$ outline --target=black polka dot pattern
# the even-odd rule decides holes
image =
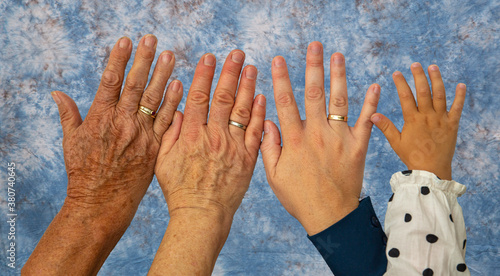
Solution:
[[[467,240],[465,239],[463,242],[463,249],[465,249]]]
[[[453,221],[454,223],[452,215],[450,213],[449,217],[452,223]]]
[[[430,243],[434,243],[438,241],[438,237],[437,236],[432,234],[428,234],[426,237],[426,240]]]
[[[402,171],[402,174],[406,176],[410,176],[412,174],[412,170],[404,170],[406,171]]]
[[[421,194],[426,195],[430,193],[430,189],[426,186],[422,186],[424,187],[421,187]]]
[[[405,222],[409,222],[413,219],[412,218],[411,214],[407,213],[406,212],[404,220]]]
[[[392,202],[394,195],[395,194],[392,194],[389,200],[389,202]]]
[[[465,272],[467,268],[467,267],[465,263],[460,263],[462,264],[458,264],[457,267],[457,271],[461,272]]]
[[[392,248],[388,253],[389,256],[395,258],[399,257],[400,253],[398,249],[396,248]]]
[[[432,269],[428,268],[424,270],[422,274],[424,276],[433,276],[434,273]]]

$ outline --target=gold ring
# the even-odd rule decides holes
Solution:
[[[327,118],[329,120],[342,121],[347,122],[348,118],[347,116],[337,115],[329,114]]]
[[[247,127],[248,126],[243,125],[243,124],[230,120],[229,121],[229,125],[232,125],[237,127],[245,131]]]
[[[139,111],[140,111],[145,114],[148,115],[154,119],[156,116],[156,111],[154,111],[144,106],[140,105],[139,107]]]

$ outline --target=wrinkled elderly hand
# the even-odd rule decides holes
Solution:
[[[270,121],[265,122],[265,133],[261,148],[268,182],[285,209],[301,223],[310,236],[327,228],[357,208],[362,185],[365,159],[372,126],[370,116],[376,111],[381,87],[375,84],[368,89],[361,113],[354,127],[348,126],[347,122],[327,119],[325,99],[323,57],[322,43],[314,42],[308,46],[306,70],[305,99],[306,120],[302,121],[294,97],[284,57],[275,57],[272,66],[274,93],[282,133],[283,147],[278,128]],[[331,76],[329,114],[347,116],[348,110],[346,74],[344,57],[339,52],[332,55],[330,64]]]
[[[415,62],[411,67],[415,84],[418,106],[411,90],[401,72],[396,71],[393,76],[400,100],[405,123],[401,133],[389,119],[381,114],[372,115],[372,120],[382,131],[392,147],[409,170],[425,170],[435,174],[442,179],[452,180],[452,161],[455,150],[457,135],[461,114],[465,100],[466,88],[465,84],[457,85],[454,101],[449,111],[447,111],[445,89],[439,69],[437,65],[429,66],[428,71],[432,86],[432,92],[421,64]]]
[[[139,106],[144,106],[154,111],[158,109],[162,100],[166,84],[173,70],[175,62],[173,53],[165,52],[160,55],[151,81],[147,87],[148,76],[155,54],[157,39],[149,34],[143,38],[139,44],[133,65],[126,79],[123,91],[120,95],[126,65],[132,50],[132,44],[128,38],[121,39],[111,53],[108,65],[103,74],[102,80],[94,101],[84,122],[82,123],[76,106],[70,98],[57,91],[55,97],[60,99],[60,110],[64,136],[63,145],[66,168],[69,180],[68,187],[67,204],[77,205],[89,209],[95,208],[113,220],[113,227],[126,227],[130,222],[153,177],[156,158],[160,147],[162,136],[169,127],[182,96],[179,82],[173,82],[166,94],[166,98],[155,119],[139,110]]]
[[[175,64],[173,52],[165,51],[160,55],[151,80],[148,85],[148,75],[155,55],[157,40],[152,34],[142,38],[138,46],[133,65],[127,77],[122,92],[122,87],[126,66],[132,51],[132,42],[127,38],[120,39],[111,51],[110,58],[92,105],[83,123],[75,102],[67,95],[58,91],[51,93],[59,108],[63,133],[63,148],[68,180],[67,197],[60,212],[44,235],[27,264],[24,272],[45,270],[48,274],[62,274],[71,275],[96,273],[104,260],[129,225],[153,177],[155,165],[163,135],[169,128],[178,104],[182,97],[180,82],[176,81],[170,84],[164,101],[155,118],[138,110],[140,105],[156,111],[159,107],[163,97],[166,85]],[[45,254],[54,257],[57,264],[49,269],[50,264],[45,257],[46,264],[37,267],[40,255]],[[65,231],[69,231],[74,239],[66,244],[51,245],[69,237],[59,238]],[[51,246],[62,247],[74,251],[50,250]],[[57,260],[57,254],[67,254]],[[72,256],[72,252],[80,256]]]
[[[228,235],[233,216],[240,204],[249,185],[257,158],[262,135],[265,112],[265,96],[259,95],[254,99],[257,70],[253,65],[244,68],[238,87],[238,83],[244,60],[244,52],[235,49],[227,57],[214,93],[208,121],[210,92],[216,61],[212,54],[204,54],[197,66],[191,87],[188,95],[180,134],[178,138],[167,134],[163,140],[155,170],[156,175],[164,194],[170,212],[170,221],[164,238],[153,263],[149,274],[194,275],[211,273],[217,257]],[[246,126],[246,131],[240,127],[227,124],[231,120]]]

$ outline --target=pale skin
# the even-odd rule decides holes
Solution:
[[[254,98],[257,70],[254,66],[249,65],[242,70],[245,54],[239,50],[234,50],[227,57],[214,93],[208,120],[211,85],[215,70],[216,60],[212,54],[205,54],[198,63],[187,98],[184,117],[179,116],[182,121],[182,127],[175,140],[165,136],[162,142],[155,169],[156,176],[164,194],[169,209],[170,221],[148,275],[210,275],[229,233],[233,217],[241,202],[250,182],[258,155],[265,117],[265,98],[262,94]],[[232,125],[228,125],[229,119],[248,126],[246,131]]]
[[[265,134],[261,147],[268,182],[285,209],[300,222],[309,235],[319,233],[338,221],[358,207],[362,185],[365,159],[372,126],[371,117],[376,111],[381,88],[375,83],[368,88],[362,110],[354,126],[350,127],[346,122],[327,119],[324,78],[323,57],[323,48],[320,42],[312,42],[308,48],[306,60],[305,106],[306,120],[301,120],[291,85],[284,57],[275,57],[272,64],[272,72],[274,92],[282,138],[276,124],[266,120],[264,130]],[[331,80],[330,87],[330,100],[327,113],[348,116],[348,98],[344,55],[335,52],[330,59]]]
[[[170,142],[169,137],[175,137],[180,130],[180,116],[173,116],[182,97],[182,90],[180,81],[172,81],[165,93],[165,87],[174,67],[175,58],[172,52],[166,51],[161,53],[156,64],[151,81],[148,85],[148,75],[155,55],[157,40],[153,35],[147,35],[139,42],[133,65],[122,88],[126,66],[132,51],[132,41],[128,38],[121,38],[113,48],[94,100],[85,120],[81,118],[75,102],[68,95],[56,90],[52,95],[59,109],[63,131],[63,149],[68,181],[67,196],[61,209],[44,234],[22,270],[22,275],[96,275],[107,257],[129,225],[153,177],[156,160],[161,144]],[[156,120],[138,110],[139,104],[154,110],[159,109]],[[164,102],[160,105],[165,94]]]
[[[457,85],[453,103],[449,111],[447,110],[445,89],[439,69],[437,65],[432,65],[427,68],[431,83],[430,87],[422,66],[418,63],[412,63],[411,70],[414,78],[417,100],[416,101],[410,88],[401,72],[397,71],[392,75],[401,103],[404,120],[404,125],[401,133],[387,117],[378,113],[373,115],[371,120],[383,133],[396,153],[409,170],[425,170],[433,173],[442,179],[452,180],[452,161],[455,150],[458,128],[466,93],[466,85],[462,83]]]

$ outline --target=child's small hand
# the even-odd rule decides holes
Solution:
[[[447,111],[445,89],[438,66],[434,65],[429,66],[428,70],[432,86],[432,94],[422,66],[418,63],[413,63],[411,69],[415,83],[418,105],[416,103],[411,90],[401,72],[397,71],[392,75],[399,95],[405,122],[401,134],[389,119],[383,115],[378,113],[372,115],[371,120],[384,134],[391,146],[405,164],[409,170],[425,170],[433,173],[442,179],[452,180],[451,165],[455,149],[458,127],[465,98],[466,90],[465,84],[459,83],[456,89],[455,98],[449,112]]]

